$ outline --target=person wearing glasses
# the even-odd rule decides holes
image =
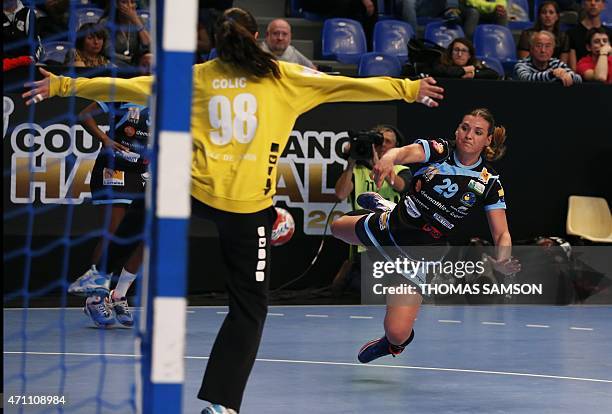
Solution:
[[[517,80],[533,82],[561,82],[566,88],[582,81],[580,76],[571,70],[569,66],[558,58],[554,58],[553,54],[555,46],[555,35],[547,31],[540,31],[533,34],[530,41],[530,54],[528,57],[518,61],[514,68],[513,78]]]
[[[440,61],[433,66],[432,71],[432,75],[436,77],[472,79],[499,79],[499,74],[491,68],[489,68],[477,59],[475,55],[475,50],[472,42],[465,38],[457,38],[450,43],[445,53],[441,56]]]

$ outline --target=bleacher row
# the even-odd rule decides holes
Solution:
[[[368,50],[363,28],[360,23],[350,19],[340,18],[326,19],[321,16],[302,10],[300,0],[288,0],[284,12],[292,27],[293,35],[292,44],[302,53],[319,65],[347,75],[370,76],[384,75],[399,76],[402,71],[402,65],[409,62],[407,42],[413,38],[420,38],[442,47],[447,47],[453,39],[464,36],[463,28],[459,25],[439,18],[419,17],[419,27],[413,28],[406,22],[398,20],[393,5],[394,1],[384,0],[377,0],[378,21],[374,28],[372,50]],[[489,24],[479,25],[475,32],[473,41],[478,59],[502,76],[509,74],[517,60],[517,42],[522,30],[533,27],[534,23],[530,17],[528,0],[508,0],[508,10],[523,9],[522,13],[514,13],[515,16],[523,16],[523,20],[511,20],[508,27]],[[255,12],[260,28],[260,34],[264,34],[268,23],[274,18],[282,16],[280,7],[278,16],[264,17],[257,9],[257,1],[245,2],[244,6]],[[608,7],[601,17],[605,25],[612,26],[612,7]],[[577,16],[574,12],[562,25],[562,29],[568,29],[577,23]],[[539,4],[544,0],[536,0],[533,11],[535,16]]]

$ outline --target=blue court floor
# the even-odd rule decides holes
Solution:
[[[612,307],[558,307],[538,306],[505,307],[423,306],[415,328],[415,341],[397,358],[387,357],[364,366],[356,361],[356,352],[364,342],[382,335],[383,306],[271,307],[258,357],[248,385],[241,413],[287,414],[300,413],[612,413]],[[61,412],[50,406],[16,406],[6,403],[9,395],[65,395],[67,401],[63,412],[94,413],[134,413],[133,388],[138,359],[133,330],[118,328],[103,331],[92,328],[80,310],[71,308],[63,312],[57,309],[4,310],[4,410],[8,413]],[[195,398],[213,341],[227,310],[220,307],[189,307],[183,413],[199,413],[205,404]],[[27,338],[21,334],[21,326],[27,326]]]

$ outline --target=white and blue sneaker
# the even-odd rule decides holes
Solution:
[[[113,310],[107,296],[103,297],[99,296],[91,296],[86,299],[84,308],[84,312],[93,322],[98,327],[105,328],[115,323],[115,318],[113,314]]]
[[[227,408],[221,405],[217,404],[212,404],[212,405],[204,409],[201,413],[202,414],[238,414],[235,410]]]
[[[359,195],[356,200],[358,205],[365,209],[366,209],[378,212],[392,211],[395,207],[396,203],[389,201],[384,198],[379,194],[375,192],[364,192]]]
[[[127,298],[123,297],[119,299],[114,299],[113,294],[114,290],[109,293],[110,300],[110,304],[115,315],[116,320],[123,326],[132,327],[134,322],[133,316],[129,310]]]
[[[110,284],[110,276],[102,273],[98,271],[95,265],[91,265],[93,266],[85,272],[85,273],[68,286],[68,293],[80,296],[108,296]]]

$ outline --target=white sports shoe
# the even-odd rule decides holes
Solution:
[[[93,266],[85,272],[85,273],[68,286],[68,293],[74,294],[80,296],[101,296],[103,297],[108,296],[110,284],[110,275],[106,275],[98,271],[95,265],[91,265]]]
[[[365,209],[381,212],[387,211],[391,211],[396,207],[396,203],[389,201],[385,199],[379,194],[375,192],[366,192],[359,195],[356,200],[358,205]]]

